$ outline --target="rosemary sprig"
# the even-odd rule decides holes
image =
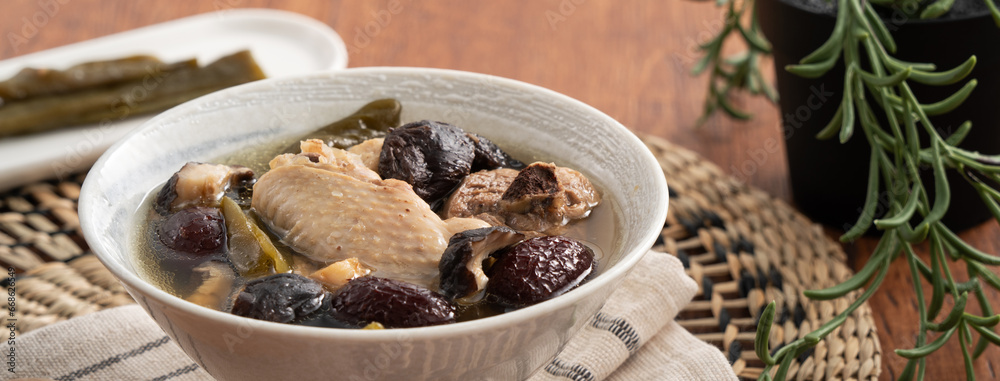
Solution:
[[[744,120],[750,119],[752,115],[732,105],[729,100],[735,91],[744,90],[756,95],[763,94],[773,102],[777,102],[778,95],[774,88],[763,77],[759,66],[761,57],[770,54],[770,45],[760,32],[754,11],[753,0],[745,0],[738,6],[736,0],[718,0],[716,4],[728,6],[723,27],[716,37],[700,45],[698,49],[706,54],[695,65],[692,71],[692,75],[698,75],[708,69],[710,74],[706,100],[702,115],[696,124],[701,125],[717,110],[721,110],[731,117]],[[732,57],[723,57],[722,50],[727,38],[736,32],[748,48],[743,52]],[[749,17],[749,25],[744,25],[744,20]],[[747,17],[744,13],[748,10],[752,13]]]
[[[846,67],[843,98],[833,119],[816,136],[822,139],[837,137],[841,143],[850,140],[859,129],[872,148],[866,201],[856,224],[841,237],[842,242],[855,240],[873,225],[884,232],[868,263],[850,279],[829,289],[805,291],[807,297],[824,300],[857,295],[850,307],[814,331],[771,354],[767,336],[775,314],[773,301],[762,314],[754,348],[766,366],[761,379],[783,380],[794,359],[839,327],[853,311],[878,290],[892,262],[902,256],[910,268],[919,309],[920,328],[914,348],[895,350],[896,354],[909,360],[899,379],[923,379],[926,369],[925,357],[940,348],[957,333],[968,379],[975,379],[971,363],[991,344],[1000,345],[995,327],[1000,321],[985,296],[984,286],[1000,290],[1000,277],[985,266],[1000,265],[1000,257],[980,251],[962,240],[940,221],[950,206],[951,186],[945,176],[946,169],[956,170],[975,188],[988,209],[1000,222],[1000,156],[985,155],[958,147],[972,126],[968,121],[947,139],[939,134],[928,117],[949,112],[963,102],[978,84],[974,78],[945,100],[923,104],[910,89],[910,82],[942,86],[964,80],[977,62],[974,56],[951,70],[935,71],[934,64],[905,62],[893,57],[897,45],[870,3],[892,3],[892,0],[840,0],[835,28],[827,41],[797,64],[786,67],[789,72],[812,79],[823,75],[842,59]],[[705,54],[695,69],[696,74],[710,66],[709,92],[701,122],[718,109],[742,120],[750,115],[732,107],[727,98],[734,89],[746,89],[755,94],[764,90],[756,61],[770,50],[757,29],[756,18],[751,14],[748,28],[742,25],[746,9],[753,9],[753,1],[721,0],[728,6],[725,25],[718,36],[701,46]],[[748,51],[733,61],[719,58],[723,40],[737,30],[747,43]],[[924,7],[920,17],[936,17],[948,11],[953,0],[938,0]],[[957,282],[950,267],[964,262],[970,281]],[[889,211],[884,218],[874,219],[881,193],[889,199]],[[913,245],[928,243],[931,263],[930,267],[917,256]],[[923,184],[918,172],[920,167],[932,168],[933,184]],[[965,312],[970,296],[978,303],[984,317]],[[1000,27],[1000,12],[991,0],[985,0],[995,21]],[[932,286],[929,300],[925,299],[921,278]],[[875,107],[882,109],[887,125],[883,125],[875,115]],[[930,139],[926,147],[920,143],[920,130]],[[950,297],[953,307],[945,312],[942,307]],[[973,332],[979,336],[972,350]],[[932,200],[929,195],[931,185],[935,192]],[[757,82],[751,88],[749,78]]]

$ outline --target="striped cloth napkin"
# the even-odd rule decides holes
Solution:
[[[697,291],[696,283],[684,274],[683,267],[675,257],[650,251],[625,279],[599,313],[575,336],[551,362],[533,375],[530,381],[665,380],[737,380],[726,358],[718,349],[697,339],[674,321],[675,316],[690,301]],[[25,378],[45,378],[63,381],[82,380],[212,380],[211,376],[186,355],[137,304],[90,314],[26,333],[16,343],[16,375],[4,370],[0,379]]]

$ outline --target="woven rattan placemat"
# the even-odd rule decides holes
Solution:
[[[678,256],[701,287],[694,301],[678,316],[678,321],[696,336],[720,348],[733,365],[734,371],[743,378],[756,379],[764,366],[752,351],[757,319],[767,301],[777,300],[777,317],[771,332],[772,349],[801,337],[849,306],[850,300],[812,301],[802,297],[802,290],[831,286],[851,276],[842,248],[823,234],[822,229],[787,205],[724,174],[722,170],[693,152],[652,136],[644,139],[664,170],[671,191],[668,217],[655,248]],[[16,329],[25,332],[72,317],[132,302],[121,286],[89,251],[81,236],[76,207],[83,175],[68,179],[34,184],[0,195],[0,263],[18,273],[14,286],[17,311]],[[881,367],[881,350],[869,307],[865,304],[814,349],[801,356],[789,372],[788,379],[803,380],[876,379]],[[6,327],[9,317],[0,314],[0,322]]]

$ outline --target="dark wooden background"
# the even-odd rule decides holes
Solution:
[[[492,74],[532,83],[569,95],[603,111],[639,133],[659,136],[698,152],[734,176],[789,202],[790,194],[784,151],[760,153],[770,139],[783,146],[777,107],[762,99],[739,95],[734,103],[755,113],[754,120],[742,123],[717,116],[700,128],[695,128],[706,89],[705,76],[693,77],[688,74],[698,56],[696,46],[722,28],[722,13],[711,2],[623,0],[456,1],[419,2],[407,0],[351,1],[296,0],[286,1],[248,0],[158,1],[133,2],[90,0],[5,0],[0,8],[0,60],[199,13],[242,7],[278,8],[305,14],[330,25],[344,38],[350,52],[349,66],[412,66],[456,69]],[[905,362],[891,350],[914,345],[918,317],[909,273],[903,263],[896,263],[880,293],[871,300],[883,348],[883,379],[895,378]],[[927,380],[962,379],[963,368],[957,339],[931,358]],[[1000,253],[1000,229],[994,220],[961,235],[986,252]],[[997,379],[995,364],[1000,365],[1000,349],[993,347],[974,365],[979,379]],[[862,266],[876,241],[867,239],[845,246],[855,269]],[[994,305],[1000,305],[1000,294],[990,291]],[[32,34],[27,24],[38,26]],[[830,229],[831,238],[840,233]]]

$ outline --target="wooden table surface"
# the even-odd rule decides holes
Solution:
[[[691,77],[689,72],[698,56],[696,46],[721,28],[721,11],[708,2],[621,0],[466,1],[413,2],[405,0],[350,1],[294,0],[288,1],[242,0],[163,1],[127,2],[90,0],[7,0],[0,11],[0,60],[195,14],[242,7],[280,8],[308,15],[333,27],[348,44],[350,66],[411,66],[456,69],[497,75],[539,85],[568,95],[600,109],[637,132],[659,136],[697,152],[735,176],[783,200],[791,201],[784,151],[756,155],[769,141],[783,143],[777,107],[762,99],[739,95],[733,102],[755,113],[753,121],[739,122],[717,116],[700,128],[695,128],[706,87],[705,77]],[[917,317],[908,269],[897,262],[880,292],[871,301],[884,350],[883,379],[895,378],[905,362],[890,350],[914,345]],[[927,378],[933,380],[962,378],[961,351],[955,340],[931,358]],[[961,235],[985,252],[1000,253],[1000,227],[992,220]],[[979,379],[996,379],[996,365],[1000,365],[1000,349],[993,347],[974,365]],[[865,239],[845,247],[856,270],[864,263],[876,241]],[[1000,294],[990,291],[994,305],[1000,305]]]

